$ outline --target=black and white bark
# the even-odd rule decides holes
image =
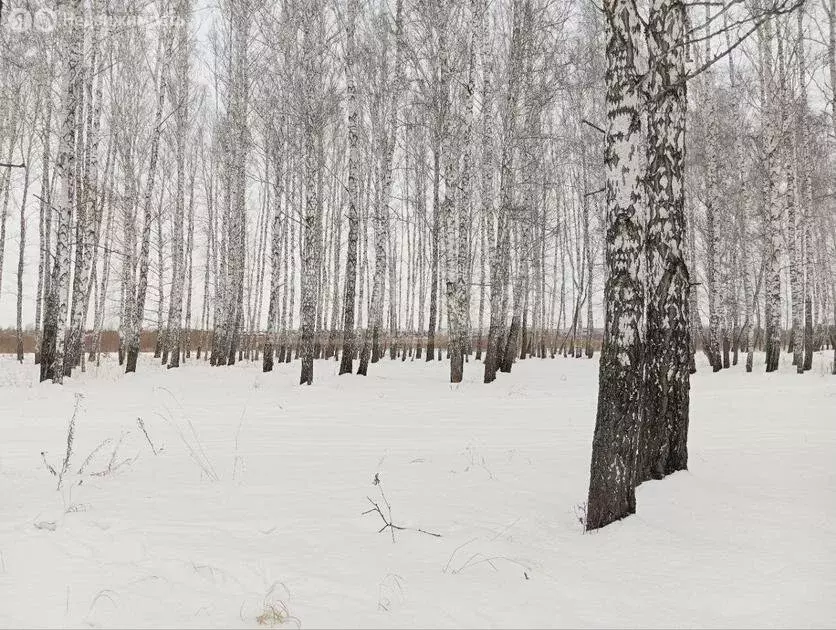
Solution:
[[[68,315],[71,266],[71,230],[74,205],[76,200],[76,157],[75,146],[77,129],[78,103],[80,97],[78,77],[83,45],[80,15],[83,9],[81,0],[72,0],[70,7],[71,15],[75,17],[72,21],[64,59],[62,99],[60,117],[58,153],[55,166],[60,188],[56,201],[58,220],[55,255],[49,293],[45,309],[44,334],[41,368],[41,380],[51,379],[55,383],[62,384],[65,372],[66,331]]]
[[[353,370],[353,362],[356,349],[355,315],[359,220],[359,192],[358,185],[359,151],[358,127],[359,117],[359,107],[357,93],[357,68],[355,35],[358,10],[358,0],[349,0],[346,30],[345,74],[346,78],[347,106],[348,158],[347,166],[348,210],[348,229],[343,306],[343,346],[339,374],[351,374]]]
[[[126,373],[135,372],[140,350],[141,334],[145,313],[145,305],[147,293],[150,251],[151,230],[154,217],[152,205],[159,160],[159,151],[164,122],[163,117],[168,80],[168,65],[171,58],[174,34],[173,28],[166,26],[159,40],[158,56],[156,74],[156,106],[152,131],[148,168],[142,203],[143,212],[138,277],[135,298],[133,294],[133,279],[126,291],[131,291],[129,303],[129,327],[126,332]],[[133,267],[129,273],[134,274]]]
[[[689,418],[690,298],[690,274],[685,262],[686,221],[684,176],[687,93],[683,42],[686,30],[686,9],[683,0],[655,0],[651,6],[647,29],[650,72],[648,82],[650,102],[647,118],[647,173],[644,187],[648,212],[645,240],[647,289],[643,413],[641,425],[637,482],[659,478],[687,467],[687,441]]]
[[[643,407],[644,330],[643,321],[645,307],[643,230],[646,220],[646,203],[642,189],[646,166],[643,150],[642,98],[639,89],[639,64],[646,63],[646,53],[642,39],[642,24],[635,4],[626,0],[607,0],[604,4],[607,40],[605,167],[606,181],[605,265],[606,273],[604,293],[605,311],[604,339],[600,360],[598,402],[594,435],[586,516],[586,530],[594,530],[635,512],[635,489],[638,439]]]
[[[188,135],[190,45],[189,36],[190,0],[178,0],[176,12],[176,43],[175,78],[172,93],[172,99],[174,104],[176,181],[172,249],[172,259],[173,265],[166,340],[168,347],[168,368],[179,368],[183,343],[182,330],[183,295],[186,276],[186,271],[184,223],[186,207],[186,143]]]

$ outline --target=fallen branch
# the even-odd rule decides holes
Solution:
[[[378,475],[376,473],[375,478],[375,483],[378,487],[383,501],[387,509],[388,517],[384,513],[379,504],[367,496],[367,500],[374,506],[360,515],[366,515],[372,513],[378,513],[385,525],[379,529],[377,533],[382,533],[388,528],[391,532],[393,544],[395,541],[395,530],[404,531],[413,531],[440,538],[441,534],[428,531],[423,529],[396,525],[393,521],[391,509],[391,505],[386,498],[382,488]]]
[[[452,571],[453,574],[457,574],[469,568],[486,562],[495,571],[499,571],[495,563],[495,562],[500,560],[514,564],[515,564],[524,569],[525,579],[530,579],[527,574],[528,569],[527,565],[517,560],[503,556],[494,556],[488,557],[481,553],[477,553],[472,556],[460,567]]]

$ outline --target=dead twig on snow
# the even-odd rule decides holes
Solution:
[[[54,467],[46,460],[46,454],[43,450],[41,453],[42,460],[46,468],[50,474],[57,477],[58,474]]]
[[[101,442],[98,446],[94,448],[84,461],[80,467],[77,472],[78,475],[82,475],[84,471],[90,463],[95,455],[103,448],[112,442],[112,441],[109,437]]]
[[[155,456],[159,454],[155,447],[146,429],[144,422],[141,417],[137,417],[137,423],[139,427],[142,431],[146,438]]]
[[[367,496],[367,500],[371,503],[373,507],[363,512],[362,515],[373,513],[378,513],[385,525],[377,532],[381,533],[388,529],[391,531],[393,544],[395,541],[395,530],[404,531],[414,531],[426,534],[435,537],[440,538],[441,534],[428,531],[423,529],[396,525],[393,521],[391,507],[383,492],[382,485],[376,473],[374,485],[377,485],[381,495],[382,500],[386,507],[388,516],[385,514],[378,503]]]
[[[123,466],[127,464],[131,464],[139,458],[139,453],[133,458],[128,457],[117,463],[116,462],[118,451],[123,442],[125,437],[129,432],[123,431],[118,442],[117,442],[111,455],[111,457],[106,468],[102,471],[91,473],[91,476],[102,477],[116,472]]]

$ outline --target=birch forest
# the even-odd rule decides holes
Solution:
[[[24,3],[6,8],[2,61],[2,249],[7,277],[1,296],[8,325],[16,302],[16,353],[21,362],[29,336],[42,377],[58,383],[103,352],[103,331],[117,330],[119,360],[131,372],[147,342],[171,369],[190,359],[222,366],[242,360],[272,365],[301,358],[301,382],[313,383],[315,359],[339,360],[341,373],[367,374],[380,359],[450,361],[450,382],[460,382],[466,361],[489,382],[521,358],[593,355],[619,301],[604,288],[617,280],[607,254],[646,259],[627,279],[638,287],[663,286],[679,306],[677,331],[691,336],[689,353],[704,352],[715,372],[743,360],[750,371],[755,349],[767,352],[766,371],[775,370],[779,352],[791,352],[799,373],[811,366],[812,353],[830,346],[834,316],[834,221],[830,177],[836,67],[836,16],[829,4],[656,3],[621,27],[640,30],[635,52],[612,50],[621,5],[530,0],[434,2],[419,0],[263,3],[241,0],[210,6],[187,0],[148,2],[73,0],[55,5]],[[637,83],[635,120],[620,120],[615,99],[630,97],[618,81]],[[616,208],[629,208],[636,226],[614,226]],[[670,326],[651,311],[647,313],[649,335]],[[642,254],[611,231],[629,227]],[[619,54],[629,54],[634,69],[615,64]],[[649,113],[640,99],[650,99],[662,110]],[[655,205],[663,208],[657,222],[646,211]],[[643,318],[644,300],[628,307]],[[626,160],[630,171],[612,180]]]
[[[762,412],[736,405],[734,391],[749,392],[764,409],[786,398],[800,414],[806,400],[834,394],[836,356],[836,0],[0,0],[0,353],[0,372],[57,402],[75,393],[90,402],[97,383],[159,383],[145,393],[148,406],[198,374],[208,400],[237,400],[222,425],[234,435],[233,479],[241,475],[238,435],[247,432],[249,391],[272,390],[279,425],[285,398],[316,390],[327,398],[351,391],[366,405],[395,377],[402,391],[424,391],[413,404],[469,420],[479,413],[434,400],[465,390],[471,398],[519,395],[522,424],[538,373],[554,392],[554,423],[574,408],[560,394],[577,371],[589,374],[582,425],[578,522],[590,532],[635,513],[639,485],[689,471],[689,432],[694,414],[712,415],[722,428]],[[370,512],[383,518],[385,535],[439,534],[397,524],[377,470]],[[218,480],[193,426],[165,450],[186,444],[204,479]],[[140,442],[162,457],[145,409],[124,412]],[[53,476],[71,457],[78,400],[56,467],[40,452]],[[284,598],[258,625],[299,621]],[[662,623],[700,626],[707,619],[676,617]],[[489,468],[468,446],[471,467]],[[235,391],[240,373],[256,381]],[[410,405],[394,403],[383,419]],[[630,624],[657,623],[639,615]]]

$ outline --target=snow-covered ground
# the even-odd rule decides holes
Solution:
[[[457,387],[446,383],[447,365],[383,360],[366,377],[336,376],[336,363],[317,361],[314,387],[298,387],[298,362],[264,375],[254,363],[219,369],[197,362],[166,372],[144,356],[138,374],[122,376],[113,360],[58,387],[37,383],[35,367],[0,358],[0,626],[258,627],[272,607],[288,627],[727,626],[834,626],[836,618],[836,378],[827,374],[829,356],[819,355],[812,373],[797,377],[786,363],[779,374],[747,373],[740,366],[716,375],[703,368],[693,379],[689,471],[638,488],[638,514],[593,534],[584,534],[579,519],[585,499],[597,387],[597,360],[525,360],[489,387],[480,383],[481,363],[466,364],[466,382]],[[80,395],[71,460],[60,491],[41,458],[60,471],[76,394]],[[377,533],[384,524],[378,513],[363,514],[375,500],[389,517],[380,490],[390,502],[394,524],[441,534],[440,538],[412,530]],[[111,440],[94,454],[79,477],[76,472],[101,441]],[[140,417],[157,455],[138,425]]]

